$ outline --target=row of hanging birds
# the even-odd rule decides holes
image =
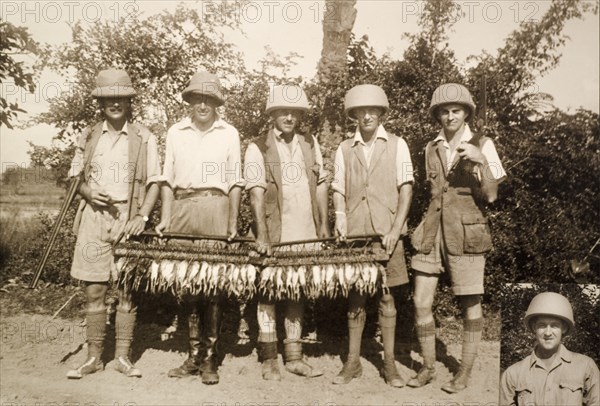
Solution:
[[[367,262],[297,266],[277,266],[257,267],[251,264],[213,263],[201,261],[173,260],[169,259],[155,260],[136,260],[131,257],[120,257],[116,263],[122,281],[128,281],[133,289],[156,293],[165,292],[199,294],[208,296],[222,294],[232,296],[250,298],[257,293],[274,300],[326,297],[333,298],[340,296],[347,297],[350,290],[354,289],[363,294],[374,295],[380,287],[385,286],[385,270],[378,262]]]

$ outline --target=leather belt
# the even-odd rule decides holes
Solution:
[[[187,189],[176,189],[174,196],[176,200],[188,198],[198,197],[217,196],[227,196],[224,192],[218,189],[214,188],[200,189],[189,188]]]

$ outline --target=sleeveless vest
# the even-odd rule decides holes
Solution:
[[[128,155],[130,175],[127,177],[129,184],[128,209],[128,219],[133,218],[138,212],[145,198],[146,191],[147,167],[147,146],[148,140],[151,135],[150,131],[144,126],[140,124],[128,123],[128,132],[127,136],[128,144]],[[83,173],[83,179],[86,183],[91,175],[91,161],[99,139],[102,134],[102,122],[87,128],[83,131],[79,141],[79,147],[83,149],[83,160],[84,164]],[[83,210],[86,204],[86,200],[82,198],[74,221],[73,231],[77,233]]]
[[[395,135],[388,133],[388,141],[378,138],[374,140],[374,148],[369,166],[367,166],[366,159],[362,150],[357,145],[353,146],[354,138],[345,139],[341,144],[342,153],[344,158],[347,231],[349,235],[365,234],[367,231],[364,226],[366,218],[370,220],[375,232],[382,235],[389,232],[393,224],[396,214],[399,193],[397,188],[396,169],[396,159],[398,139]]]
[[[432,141],[427,144],[425,153],[427,178],[431,188],[431,200],[426,214],[412,236],[412,244],[419,253],[429,254],[433,249],[436,235],[441,224],[442,233],[448,252],[452,255],[475,254],[482,254],[491,250],[492,246],[491,236],[488,221],[483,212],[484,200],[474,163],[467,160],[461,160],[457,154],[450,170],[447,167],[446,151],[441,140],[437,142]],[[489,138],[474,134],[469,143],[481,149],[483,145]]]
[[[281,238],[281,215],[283,198],[282,193],[282,182],[281,163],[273,130],[271,130],[255,142],[263,157],[266,172],[265,176],[267,185],[264,198],[266,222],[270,242],[273,243],[279,242]],[[303,156],[311,199],[313,218],[315,225],[315,229],[318,230],[320,222],[316,196],[317,181],[319,174],[319,168],[315,158],[315,149],[313,137],[309,135],[296,134]]]

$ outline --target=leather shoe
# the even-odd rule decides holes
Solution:
[[[423,386],[431,382],[435,379],[436,373],[435,368],[431,368],[423,366],[415,378],[412,378],[407,384],[409,387],[418,388]]]

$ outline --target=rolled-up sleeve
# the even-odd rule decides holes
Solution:
[[[499,181],[506,177],[506,173],[494,144],[492,140],[487,140],[483,145],[481,149],[482,154],[486,157],[492,175],[496,181]]]
[[[410,183],[414,182],[414,174],[412,161],[410,156],[410,152],[407,144],[405,140],[399,137],[398,141],[396,155],[397,184],[398,187],[406,183]]]
[[[336,151],[334,162],[334,173],[333,180],[331,186],[334,191],[339,193],[345,196],[345,166],[343,154],[342,149],[340,144]]]
[[[148,185],[155,182],[160,182],[162,179],[158,149],[156,138],[152,133],[148,139],[147,148],[147,175],[146,184]]]
[[[266,190],[266,179],[264,159],[259,149],[255,143],[251,143],[246,150],[244,162],[244,179],[246,183],[245,188],[249,190],[255,187],[260,187]]]

